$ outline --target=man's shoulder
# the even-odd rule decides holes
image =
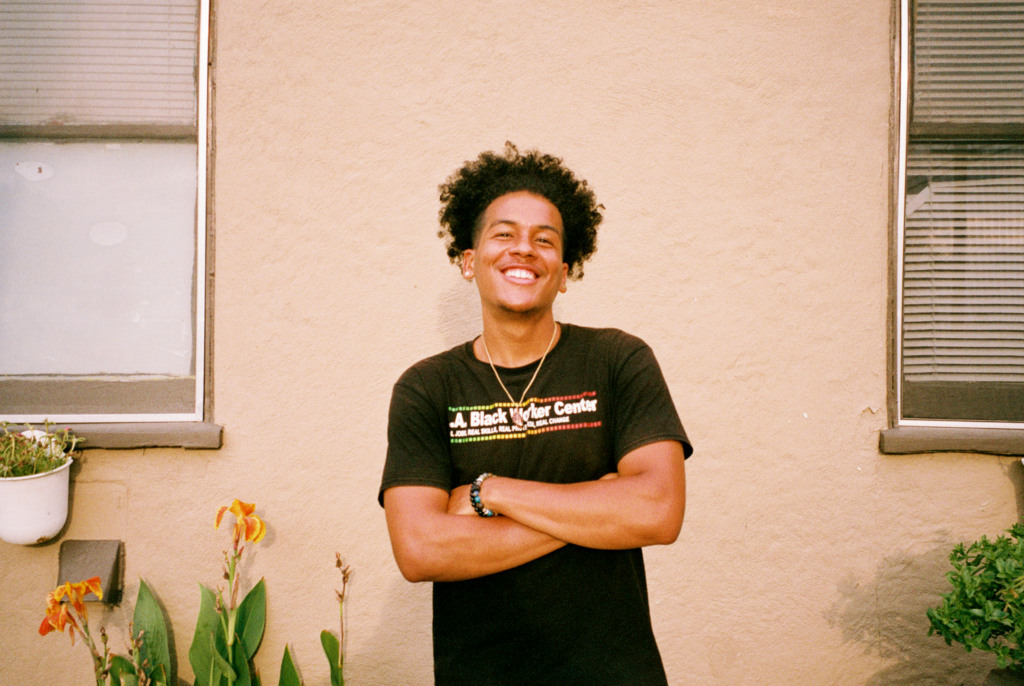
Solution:
[[[396,383],[396,385],[418,385],[424,382],[448,375],[453,371],[465,367],[469,362],[466,351],[468,344],[464,343],[450,349],[420,360],[405,370]]]
[[[606,327],[598,328],[567,324],[563,324],[563,327],[568,329],[572,339],[580,345],[587,347],[601,347],[619,351],[627,351],[647,347],[647,345],[641,338],[617,328]]]

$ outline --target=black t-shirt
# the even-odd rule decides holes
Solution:
[[[388,450],[379,499],[388,488],[401,485],[433,486],[447,491],[470,482],[483,472],[548,483],[572,483],[594,480],[617,469],[618,461],[632,450],[663,439],[681,441],[687,457],[692,451],[653,353],[640,339],[615,329],[594,329],[563,324],[561,337],[544,362],[523,404],[524,427],[512,422],[509,401],[489,365],[476,359],[470,342],[420,362],[405,372],[394,387],[389,419]],[[471,580],[434,584],[434,651],[436,684],[446,686],[517,686],[524,684],[639,686],[667,683],[651,629],[642,550],[606,551],[569,545],[514,569]],[[518,399],[537,368],[535,363],[516,369],[498,368],[511,395]]]

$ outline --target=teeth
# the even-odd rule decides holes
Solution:
[[[534,274],[528,270],[522,269],[511,269],[505,272],[508,276],[516,278],[532,279],[536,278]]]

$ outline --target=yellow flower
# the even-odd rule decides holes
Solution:
[[[262,519],[253,514],[256,504],[248,504],[235,499],[230,507],[222,505],[217,511],[215,523],[215,529],[219,527],[225,513],[230,512],[236,517],[236,521],[233,532],[233,538],[236,548],[240,540],[259,542],[266,535],[266,526]]]

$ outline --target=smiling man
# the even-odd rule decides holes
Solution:
[[[653,353],[640,339],[615,329],[594,329],[556,322],[551,307],[596,248],[596,230],[602,218],[592,191],[556,158],[507,146],[503,154],[485,153],[456,172],[441,188],[441,223],[451,259],[461,267],[463,277],[476,282],[482,308],[482,334],[474,340],[413,365],[395,384],[390,408],[387,455],[380,495],[398,568],[409,581],[433,581],[435,683],[441,686],[642,686],[667,684],[651,625],[642,552],[643,546],[673,543],[681,528],[685,503],[684,460],[692,451]]]

